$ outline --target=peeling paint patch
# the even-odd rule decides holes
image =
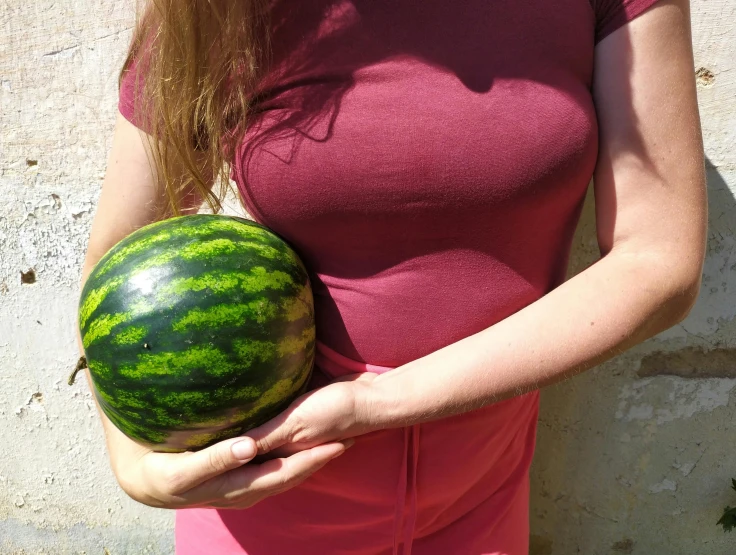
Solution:
[[[687,378],[736,378],[736,349],[724,348],[718,348],[707,351],[699,347],[687,347],[678,351],[653,353],[644,357],[637,373],[641,377],[647,377],[661,375],[672,375]]]
[[[676,469],[680,471],[684,476],[688,476],[692,471],[695,467],[697,463],[676,463],[671,466]]]
[[[638,405],[633,405],[628,407],[628,411],[624,417],[623,412],[617,413],[617,418],[622,419],[622,417],[625,421],[642,420],[650,420],[654,415],[654,406],[647,404],[642,404]]]
[[[676,377],[667,377],[657,380],[651,378],[623,386],[619,396],[619,403],[614,418],[627,422],[655,420],[658,426],[675,420],[690,418],[698,413],[708,413],[720,407],[728,406],[731,392],[736,388],[736,379],[689,380]]]
[[[648,491],[653,494],[657,494],[666,491],[673,491],[673,492],[677,490],[677,484],[672,480],[668,479],[664,479],[663,481],[657,484],[653,484]]]
[[[656,410],[657,424],[662,424],[676,420],[690,418],[697,413],[706,412],[711,412],[719,407],[724,407],[728,405],[731,391],[736,387],[736,379],[710,380],[695,383],[686,381],[672,379],[673,388],[668,398],[668,408],[661,408]]]

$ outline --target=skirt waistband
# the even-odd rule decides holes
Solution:
[[[394,369],[393,367],[382,366],[356,361],[338,353],[320,341],[316,340],[315,364],[324,372],[333,378],[337,378],[356,373],[370,372],[379,374],[387,372]]]

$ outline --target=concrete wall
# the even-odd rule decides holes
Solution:
[[[84,378],[74,387],[67,386],[66,379],[77,357],[74,336],[74,320],[78,278],[92,215],[102,180],[116,106],[116,73],[130,39],[133,2],[98,0],[41,0],[30,2],[0,1],[0,250],[0,511],[0,554],[29,553],[104,555],[106,548],[110,554],[172,553],[172,518],[171,512],[147,510],[121,494],[109,468],[99,421]],[[34,284],[22,284],[20,272],[35,271]]]
[[[109,469],[95,408],[83,378],[71,389],[65,381],[77,357],[73,331],[78,278],[91,218],[103,175],[115,110],[116,73],[130,37],[133,3],[98,0],[9,0],[0,6],[0,212],[0,554],[111,554],[172,553],[172,513],[139,506],[120,492]],[[729,478],[736,473],[733,424],[736,410],[736,281],[730,277],[736,258],[734,195],[736,188],[736,57],[736,0],[694,0],[695,36],[700,99],[710,166],[711,226],[706,276],[699,305],[685,323],[608,364],[544,393],[532,499],[533,555],[608,554],[726,555],[736,552],[736,535],[726,535],[714,525],[726,503],[736,504],[736,493],[728,491]],[[577,239],[573,268],[580,270],[595,258],[592,211],[589,204]]]

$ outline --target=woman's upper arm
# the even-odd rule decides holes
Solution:
[[[152,222],[156,215],[156,209],[164,199],[156,185],[154,172],[149,161],[143,133],[118,113],[115,125],[111,149],[101,193],[92,226],[87,253],[86,267],[92,265],[108,251],[113,245],[136,229]]]
[[[704,253],[707,218],[704,161],[694,78],[688,0],[662,0],[647,11],[601,41],[596,49],[593,91],[599,123],[599,156],[594,178],[599,245],[603,254],[615,250],[656,257],[684,280],[699,282]]]
[[[118,113],[114,131],[113,140],[101,193],[92,226],[85,263],[85,274],[116,243],[137,229],[152,222],[160,216],[162,206],[168,203],[166,193],[157,185],[155,169],[149,155],[148,141],[151,138]],[[183,203],[183,212],[194,211],[202,203],[191,194]]]

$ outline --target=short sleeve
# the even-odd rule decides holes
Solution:
[[[657,0],[591,0],[595,13],[596,19],[595,44],[619,28],[637,17],[657,2]]]
[[[141,61],[141,58],[134,58],[127,68],[125,69],[121,79],[119,88],[118,109],[122,116],[138,128],[146,132],[150,133],[152,128],[149,111],[144,100],[144,88],[147,64]]]
[[[136,105],[139,103],[138,100],[143,83],[136,69],[135,62],[127,68],[123,74],[120,84],[119,91],[118,108],[121,114],[126,119],[137,126]]]

